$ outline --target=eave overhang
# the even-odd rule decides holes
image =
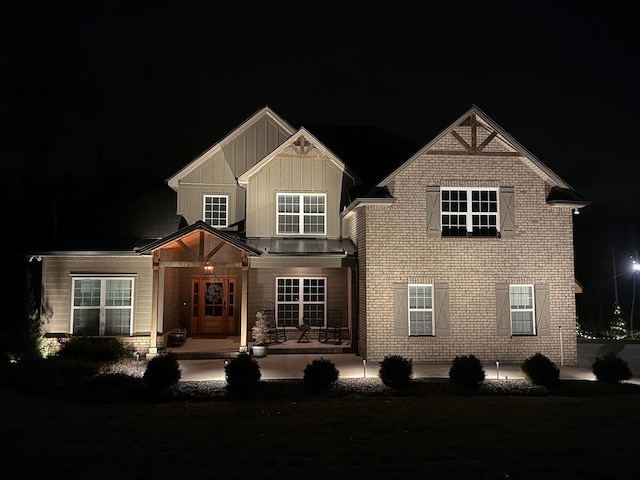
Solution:
[[[579,194],[572,189],[555,186],[550,191],[545,202],[551,206],[581,208],[589,205],[590,201],[586,200]]]
[[[228,243],[250,255],[261,255],[260,251],[246,244],[245,240],[210,226],[203,221],[199,220],[193,224],[183,228],[172,234],[149,244],[137,251],[141,254],[149,254],[156,250],[189,234],[196,231],[204,231]]]

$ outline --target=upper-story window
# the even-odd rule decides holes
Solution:
[[[277,234],[286,234],[324,235],[326,231],[326,194],[292,193],[277,193]]]
[[[498,235],[498,222],[499,218],[498,207],[498,189],[492,188],[443,188],[441,192],[441,216],[442,236],[459,237],[494,237]]]
[[[203,221],[211,226],[218,227],[228,227],[228,196],[224,195],[204,195],[204,202]]]

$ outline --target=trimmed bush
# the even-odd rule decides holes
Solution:
[[[227,384],[227,393],[231,395],[240,396],[251,394],[256,390],[261,378],[261,374],[260,367],[257,361],[251,357],[248,353],[241,353],[229,362],[225,367],[225,372]]]
[[[403,357],[399,355],[389,355],[384,357],[380,363],[380,367],[378,375],[382,382],[387,386],[394,389],[402,389],[407,387],[410,385],[413,375],[413,369],[412,360]]]
[[[532,384],[542,386],[549,388],[554,388],[558,386],[560,382],[560,369],[549,358],[537,351],[537,353],[526,359],[521,366],[521,370],[525,376]]]
[[[629,380],[632,376],[631,372],[626,361],[614,353],[610,351],[601,358],[599,356],[592,365],[592,370],[598,381],[602,382],[615,384],[625,380]]]
[[[129,354],[129,347],[121,340],[117,338],[99,338],[73,337],[62,345],[57,355],[60,358],[68,360],[76,360],[106,362],[114,362],[123,358]]]
[[[165,390],[177,384],[181,377],[181,370],[175,353],[170,352],[153,358],[147,363],[146,369],[143,375],[143,382],[148,386],[156,390]]]
[[[303,379],[305,389],[309,391],[322,391],[327,390],[339,379],[339,372],[335,365],[331,360],[321,358],[319,359],[315,359],[305,367]]]
[[[466,356],[456,356],[452,362],[449,372],[450,383],[455,386],[466,389],[478,389],[480,385],[485,379],[485,372],[482,364],[478,358],[473,355]]]

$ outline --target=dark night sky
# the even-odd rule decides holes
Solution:
[[[8,205],[25,205],[24,211],[12,208],[7,221],[29,241],[52,230],[48,212],[57,209],[80,225],[92,213],[85,205],[111,206],[113,184],[122,198],[159,184],[263,106],[268,105],[295,126],[321,124],[377,126],[424,145],[474,103],[592,203],[576,219],[576,276],[586,289],[579,299],[579,315],[597,317],[613,300],[613,271],[611,249],[615,248],[621,305],[629,306],[631,291],[629,257],[639,248],[640,170],[638,159],[640,9],[635,1],[587,1],[561,2],[543,0],[523,2],[403,2],[239,2],[219,7],[216,2],[19,2],[0,16],[1,48],[0,108],[3,201]]]

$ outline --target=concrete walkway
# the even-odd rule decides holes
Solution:
[[[262,379],[288,379],[303,378],[305,366],[317,357],[332,360],[340,372],[340,378],[378,378],[379,362],[363,362],[362,358],[354,354],[343,353],[331,354],[272,354],[262,358],[255,358],[261,366]],[[595,380],[592,370],[592,365],[595,360],[609,352],[615,353],[628,363],[634,377],[628,382],[640,384],[640,343],[618,342],[579,341],[577,346],[578,352],[578,366],[559,366],[561,379]],[[183,381],[225,380],[224,359],[207,359],[205,360],[180,360]],[[524,379],[520,365],[484,364],[486,379]],[[413,363],[414,378],[449,378],[450,364]]]
[[[378,378],[379,362],[363,362],[362,358],[354,354],[288,354],[286,355],[271,355],[261,358],[256,358],[260,366],[263,379],[289,379],[302,378],[306,365],[316,358],[323,358],[333,361],[340,373],[340,378]],[[224,380],[224,359],[204,359],[202,360],[180,360],[183,381]],[[519,365],[493,365],[484,365],[486,379],[524,379]],[[414,378],[448,378],[451,364],[419,364],[413,363]],[[562,379],[575,379],[596,380],[590,368],[568,367],[560,367]],[[634,379],[640,381],[640,378]]]

